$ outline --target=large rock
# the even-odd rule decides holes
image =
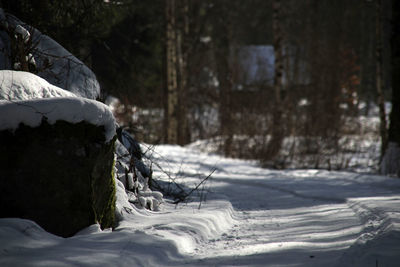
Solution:
[[[115,185],[113,174],[114,164],[115,120],[109,108],[103,104],[94,100],[74,97],[39,98],[47,96],[64,96],[65,92],[59,88],[53,87],[23,73],[18,73],[26,77],[20,82],[11,83],[5,78],[0,90],[14,98],[9,100],[0,100],[0,204],[0,217],[16,217],[30,219],[36,222],[49,232],[66,237],[70,236],[85,227],[98,222],[104,228],[114,226],[115,192]],[[22,93],[16,93],[17,88],[23,88]],[[11,88],[6,86],[12,84]]]
[[[115,138],[106,142],[105,127],[92,124],[85,121],[77,123],[72,123],[60,120],[50,124],[47,120],[45,115],[39,127],[31,127],[21,123],[17,129],[4,129],[0,131],[0,204],[0,217],[17,217],[33,220],[49,232],[65,237],[71,236],[81,229],[97,222],[104,228],[112,227],[115,222],[114,214],[115,204],[115,184],[113,176],[114,164],[114,148]]]
[[[93,99],[99,98],[100,92],[100,86],[95,75],[87,66],[54,40],[33,27],[23,22],[0,8],[0,69],[18,70],[15,60],[11,58],[15,37],[20,35],[24,42],[22,44],[24,51],[30,51],[25,56],[29,59],[29,63],[34,64],[37,75],[43,78],[52,84],[82,97]]]

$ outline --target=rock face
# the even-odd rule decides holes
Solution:
[[[67,237],[92,224],[99,222],[102,228],[112,227],[115,222],[115,184],[113,176],[114,164],[114,148],[115,138],[105,143],[104,126],[97,126],[84,121],[77,123],[70,123],[62,120],[50,125],[44,115],[42,122],[39,127],[32,127],[21,124],[15,131],[7,130],[0,131],[0,204],[0,217],[17,217],[33,220],[49,232],[60,236]]]

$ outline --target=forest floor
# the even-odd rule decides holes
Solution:
[[[136,209],[126,213],[116,229],[102,231],[95,225],[70,238],[60,238],[46,232],[31,221],[16,219],[0,219],[0,266],[202,266],[380,266],[398,266],[400,259],[400,179],[370,174],[319,170],[273,170],[260,168],[255,161],[246,161],[226,158],[213,154],[202,153],[189,147],[165,146],[155,146],[152,157],[164,171],[155,169],[154,177],[167,182],[172,178],[184,188],[190,189],[197,185],[212,172],[212,176],[195,191],[190,201],[176,205],[166,198],[158,212]]]

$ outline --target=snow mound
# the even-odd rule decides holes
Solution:
[[[40,77],[28,72],[4,70],[0,70],[0,99],[5,100],[25,100],[41,98],[62,97],[73,97],[77,95],[50,84],[47,81]]]
[[[72,97],[62,97],[58,98],[48,98],[10,102],[4,100],[0,101],[0,130],[13,130],[17,129],[20,123],[24,124],[31,127],[38,127],[43,119],[47,120],[49,124],[53,124],[59,120],[63,120],[72,123],[78,123],[84,121],[99,126],[104,126],[105,132],[106,142],[109,142],[115,135],[115,120],[111,112],[107,106],[97,101],[82,98]]]
[[[219,200],[212,203],[208,203],[205,207],[199,210],[196,205],[190,205],[186,207],[176,207],[168,205],[164,208],[163,212],[156,213],[146,210],[135,209],[130,214],[126,214],[117,229],[119,230],[136,229],[144,232],[150,236],[157,236],[167,240],[171,241],[180,253],[189,255],[197,253],[199,247],[206,242],[210,240],[219,238],[222,234],[227,232],[236,222],[233,215],[234,212],[231,204],[227,201],[223,200]],[[188,216],[188,209],[191,216]]]

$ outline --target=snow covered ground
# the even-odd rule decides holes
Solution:
[[[161,211],[155,212],[137,208],[127,209],[120,224],[114,231],[108,230],[100,231],[96,224],[69,238],[61,238],[47,233],[31,221],[16,219],[0,219],[0,266],[294,266],[400,266],[400,180],[394,178],[345,172],[333,172],[318,170],[296,170],[278,171],[259,168],[255,162],[229,159],[211,154],[201,153],[191,148],[174,146],[156,146],[151,156],[184,187],[193,187],[213,171],[212,177],[196,193],[191,202],[175,205],[167,200],[161,205]],[[163,172],[155,170],[154,177],[169,180]]]

